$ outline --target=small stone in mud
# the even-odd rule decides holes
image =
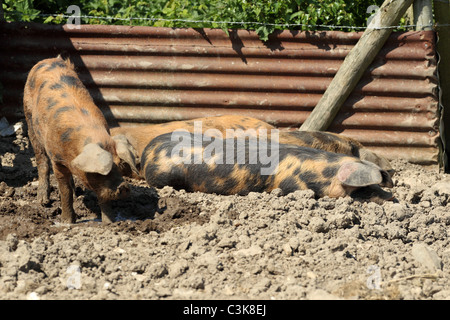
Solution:
[[[169,275],[171,278],[175,278],[185,273],[189,268],[189,266],[187,262],[185,261],[177,261],[169,267]]]
[[[145,220],[137,226],[137,230],[138,230],[144,233],[148,233],[151,231],[156,231],[158,230],[157,225],[153,220],[152,220],[149,219]]]
[[[412,254],[415,259],[422,265],[433,271],[441,270],[442,268],[442,261],[436,253],[436,252],[424,244],[418,243],[419,244],[414,244],[412,248]]]
[[[0,183],[0,196],[9,197],[13,196],[15,191],[16,190],[12,187],[10,187],[3,181],[1,182]]]
[[[167,273],[168,275],[168,271],[165,264],[159,263],[155,263],[149,267],[148,274],[149,272],[150,277],[156,279],[164,277]]]
[[[222,239],[217,245],[218,247],[223,248],[232,248],[236,245],[236,241],[233,239]]]
[[[313,217],[310,221],[309,226],[310,230],[318,233],[327,232],[328,228],[327,224],[322,218],[318,217]]]
[[[8,235],[6,238],[6,245],[9,252],[14,252],[17,248],[19,242],[18,238],[16,234],[8,234]]]
[[[290,245],[289,243],[285,243],[282,247],[283,250],[287,256],[292,256],[294,250],[293,249]]]

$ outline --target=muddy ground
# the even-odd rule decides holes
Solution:
[[[392,163],[396,171],[393,191],[397,200],[381,204],[361,202],[350,198],[330,199],[315,199],[309,190],[281,196],[277,191],[268,194],[251,193],[247,196],[225,196],[177,191],[169,187],[157,190],[140,181],[132,180],[132,194],[128,200],[114,202],[120,221],[104,226],[99,222],[99,208],[94,194],[77,184],[75,207],[78,218],[76,225],[59,224],[60,203],[53,175],[50,206],[42,207],[36,202],[37,176],[33,151],[23,130],[19,129],[14,136],[0,138],[0,299],[450,299],[450,251],[448,235],[450,223],[450,178],[435,168],[426,168],[399,160]]]

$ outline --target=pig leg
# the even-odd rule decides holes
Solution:
[[[114,196],[101,196],[97,193],[98,202],[101,210],[102,223],[111,223],[115,221],[116,215],[115,210],[113,210],[112,205],[111,199],[121,199],[129,195],[130,189],[127,183],[123,181],[117,188],[117,191],[114,192]]]
[[[49,182],[49,173],[50,169],[49,164],[49,160],[44,150],[36,153],[36,160],[38,164],[38,171],[39,183],[37,193],[37,197],[41,204],[45,205],[49,203],[49,195],[50,191]]]
[[[65,167],[59,164],[53,163],[53,168],[56,179],[57,179],[60,195],[62,212],[61,217],[61,221],[64,223],[75,223],[76,219],[75,213],[73,207],[73,190],[71,184],[72,176],[69,170]]]
[[[108,200],[107,202],[99,203],[101,211],[102,223],[104,224],[113,223],[115,220],[115,214],[110,202]]]
[[[39,202],[43,205],[49,204],[49,195],[50,191],[49,184],[50,168],[49,163],[49,159],[44,148],[37,138],[31,121],[29,121],[27,116],[28,128],[28,133],[33,149],[35,153],[36,160],[38,173],[38,181],[39,181],[37,193],[37,198]]]
[[[70,185],[73,191],[73,199],[76,199],[77,197],[76,192],[76,188],[75,183],[73,177],[73,175],[70,180]]]

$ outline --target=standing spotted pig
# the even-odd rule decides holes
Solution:
[[[130,190],[128,184],[124,181],[119,168],[124,166],[124,161],[134,169],[133,156],[127,145],[123,143],[120,136],[114,139],[110,136],[106,121],[102,113],[94,103],[89,93],[78,77],[72,64],[59,57],[38,62],[30,71],[25,85],[23,102],[25,115],[28,126],[28,134],[35,153],[39,179],[39,183],[37,196],[40,203],[46,205],[49,201],[49,177],[50,163],[57,180],[61,201],[62,213],[61,218],[62,222],[73,223],[77,220],[73,207],[73,181],[72,176],[76,176],[87,188],[93,190],[97,196],[101,210],[103,222],[111,222],[115,218],[109,201],[127,196]]]

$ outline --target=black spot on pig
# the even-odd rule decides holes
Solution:
[[[40,64],[39,63],[35,69],[35,71],[37,71],[41,69],[42,69],[42,68],[47,66],[47,64],[43,63]]]
[[[75,110],[75,107],[73,106],[66,106],[62,107],[56,110],[53,116],[55,119],[59,117],[62,113]]]
[[[40,91],[44,88],[47,83],[47,81],[43,81],[40,86],[39,88],[39,92]]]
[[[73,76],[66,75],[62,75],[60,78],[60,82],[69,86],[74,87],[83,87],[83,86],[80,80],[77,78]]]
[[[323,169],[322,174],[325,179],[330,179],[336,176],[337,172],[339,168],[339,166],[330,166]]]
[[[51,97],[47,99],[47,110],[51,110],[54,106],[58,104],[58,102]]]
[[[299,177],[301,181],[305,183],[308,188],[312,190],[319,196],[323,196],[325,188],[329,186],[330,182],[329,180],[322,181],[318,175],[317,173],[310,171],[304,171],[299,174]]]
[[[62,84],[58,83],[56,83],[50,86],[51,91],[52,90],[58,90],[62,88],[63,87]]]
[[[34,89],[35,85],[35,77],[33,77],[35,76],[31,77],[29,81],[29,85],[30,89]]]
[[[74,128],[69,128],[64,132],[62,133],[60,139],[61,137],[61,142],[66,143],[64,142],[69,142],[71,139],[71,134],[75,132],[79,132],[83,127],[83,125],[80,125]]]
[[[66,66],[66,65],[62,60],[56,61],[52,62],[52,63],[47,70],[47,71],[51,71],[57,68],[65,68]]]
[[[286,194],[292,192],[293,192],[300,189],[295,178],[291,177],[289,177],[280,182],[279,186],[278,187],[284,191],[282,192]]]
[[[70,141],[70,136],[74,130],[73,128],[69,128],[62,133],[60,138],[61,142],[66,143]]]

